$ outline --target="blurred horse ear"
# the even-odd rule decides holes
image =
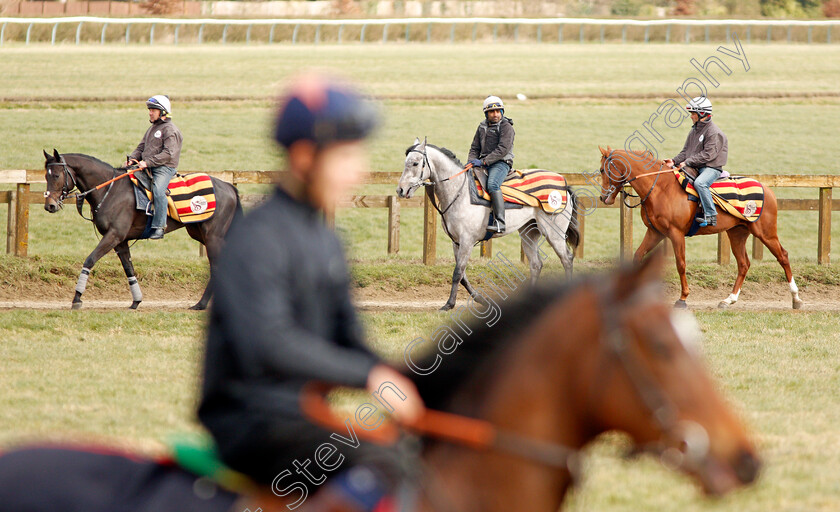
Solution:
[[[607,156],[608,155],[608,151],[607,150],[603,148],[600,145],[598,146],[600,151],[603,156]]]
[[[420,144],[421,142],[419,138],[420,137],[416,137],[413,144],[415,145],[415,146]]]
[[[422,143],[420,145],[420,149],[421,151],[425,150],[427,143],[427,137],[424,137],[424,139]]]
[[[46,151],[42,149],[42,151],[46,160],[50,160],[51,157],[50,156]]]
[[[58,151],[54,147],[54,151],[53,155],[56,160],[60,160],[61,158],[61,157]]]
[[[649,256],[639,264],[634,264],[625,268],[619,275],[616,286],[616,294],[619,299],[624,299],[631,296],[637,291],[644,288],[648,285],[654,283],[661,282],[664,260],[663,250],[659,249],[651,252]]]

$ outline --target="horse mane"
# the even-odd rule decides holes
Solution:
[[[116,167],[96,157],[89,155],[78,153],[67,153],[62,155],[65,157],[76,157],[85,159],[91,161],[92,163],[104,166],[109,169],[114,169],[123,173],[126,171],[126,167]]]
[[[462,163],[457,157],[454,152],[445,147],[441,147],[428,143],[426,145],[439,151],[449,158],[454,162],[460,167],[465,167]],[[405,152],[406,156],[420,144],[415,144],[408,147]]]
[[[446,411],[458,392],[468,385],[492,379],[506,355],[522,341],[521,332],[542,315],[546,308],[590,280],[578,280],[572,283],[550,280],[535,287],[530,287],[524,292],[506,301],[496,300],[502,312],[498,322],[488,327],[486,322],[474,317],[466,323],[472,332],[469,336],[460,326],[451,322],[447,325],[464,341],[449,355],[440,354],[442,362],[431,374],[419,375],[407,370],[428,407]],[[436,347],[432,352],[414,360],[420,368],[431,368],[439,353],[434,340],[427,340],[427,344]],[[463,414],[468,411],[457,411]]]

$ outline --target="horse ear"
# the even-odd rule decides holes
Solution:
[[[624,299],[630,296],[634,293],[652,283],[661,282],[664,263],[664,256],[662,250],[654,250],[643,262],[625,268],[618,276],[616,287],[616,294],[618,299]]]
[[[415,139],[413,145],[419,145],[421,142],[419,138],[420,137],[415,137]]]
[[[60,160],[61,158],[61,157],[58,151],[54,147],[54,151],[53,155],[56,160]]]
[[[598,146],[600,151],[603,156],[607,156],[608,155],[608,151],[607,150],[603,148],[600,145]]]
[[[51,157],[50,156],[46,151],[42,149],[42,151],[46,160],[50,160]]]
[[[427,137],[424,137],[424,139],[420,146],[421,150],[425,150],[427,143]]]

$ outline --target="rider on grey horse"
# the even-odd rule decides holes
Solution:
[[[152,178],[152,188],[154,207],[154,214],[151,225],[152,231],[149,239],[162,239],[166,228],[167,208],[166,194],[169,182],[175,175],[179,160],[182,142],[182,136],[180,131],[171,121],[171,106],[168,96],[162,95],[156,95],[146,100],[146,106],[149,111],[149,120],[152,125],[145,134],[143,139],[129,157],[126,166],[137,164],[140,169],[148,168]]]
[[[513,158],[513,147],[515,134],[512,120],[504,116],[504,103],[498,96],[489,96],[484,100],[483,107],[485,118],[478,127],[469,151],[468,161],[475,167],[487,167],[487,190],[491,197],[492,208],[495,219],[495,225],[487,228],[502,234],[505,230],[505,211],[503,195],[499,188],[512,168]]]

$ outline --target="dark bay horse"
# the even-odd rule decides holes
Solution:
[[[605,204],[612,205],[624,184],[630,184],[641,199],[641,212],[642,220],[647,228],[644,238],[634,255],[634,261],[638,262],[662,240],[668,237],[673,247],[681,285],[681,294],[674,306],[685,309],[689,290],[686,274],[685,251],[685,237],[695,217],[698,203],[688,200],[688,195],[679,184],[672,169],[664,166],[664,161],[655,159],[651,153],[629,153],[623,150],[604,149],[600,147],[601,199]],[[731,294],[719,303],[719,307],[724,308],[736,303],[750,265],[746,247],[747,238],[751,234],[765,245],[783,268],[791,292],[793,309],[799,309],[803,305],[791,270],[787,251],[782,247],[777,234],[777,200],[772,191],[762,185],[764,192],[764,203],[760,217],[754,222],[747,222],[719,209],[717,225],[701,228],[696,234],[705,235],[726,232],[729,238],[732,252],[737,262],[737,275]]]
[[[452,325],[450,331],[451,350],[424,354],[406,353],[406,362],[430,410],[447,411],[466,421],[490,428],[492,436],[436,427],[445,436],[483,438],[479,446],[428,436],[418,477],[418,512],[440,512],[556,512],[579,471],[583,448],[603,432],[615,430],[628,433],[637,452],[650,454],[693,477],[707,494],[721,495],[755,480],[761,464],[745,429],[718,392],[698,352],[699,331],[690,312],[675,311],[661,301],[660,254],[638,267],[573,282],[532,289],[517,301],[506,302],[495,322],[477,313],[474,323]],[[112,510],[95,506],[101,502],[121,503],[119,510],[146,511],[134,502],[141,496],[162,496],[168,484],[176,497],[195,487],[197,479],[162,466],[168,477],[151,478],[148,464],[134,471],[108,472],[109,465],[131,466],[102,456],[99,464],[94,454],[26,449],[0,457],[0,504],[18,503],[27,496],[54,496],[48,512]],[[236,512],[246,509],[281,512],[301,497],[300,492],[284,499],[264,490],[244,497]],[[318,507],[320,492],[296,509],[310,512],[340,509]],[[349,424],[361,440],[367,430],[335,415],[346,437]],[[222,511],[232,500],[223,494],[224,502],[190,510]],[[161,499],[155,512],[182,511]],[[405,426],[409,431],[431,432],[419,423]],[[56,479],[60,479],[62,493],[55,493]],[[31,506],[29,512],[48,510]],[[81,465],[87,470],[72,471]]]
[[[146,213],[135,208],[134,186],[128,178],[122,178],[105,187],[89,193],[84,198],[90,206],[94,226],[102,236],[97,246],[84,261],[72,303],[72,309],[82,308],[81,298],[86,288],[90,271],[99,259],[112,250],[118,255],[129,283],[133,301],[130,308],[135,310],[142,300],[142,293],[136,279],[128,242],[140,238],[147,225]],[[53,155],[44,152],[47,184],[44,208],[51,213],[57,212],[71,191],[86,192],[125,172],[125,168],[116,168],[93,157],[81,154],[61,154],[55,149]],[[171,218],[167,219],[166,233],[185,227],[192,238],[205,245],[210,265],[211,278],[215,260],[221,248],[225,236],[235,216],[243,211],[234,185],[211,177],[216,199],[216,210],[213,216],[202,222],[183,224]],[[190,309],[205,310],[211,297],[209,282],[200,300]]]

